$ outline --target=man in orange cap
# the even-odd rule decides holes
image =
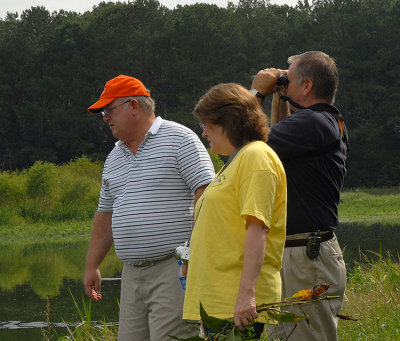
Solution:
[[[94,300],[101,300],[101,277],[99,266],[113,244],[118,257],[123,261],[118,340],[156,341],[169,340],[168,334],[180,337],[190,337],[198,333],[198,325],[188,323],[182,320],[184,292],[178,276],[179,266],[174,256],[175,248],[190,239],[193,219],[193,204],[212,180],[215,174],[209,155],[196,134],[180,124],[157,117],[154,112],[155,104],[142,82],[130,76],[120,75],[107,82],[99,100],[88,109],[92,113],[100,113],[118,141],[105,161],[98,209],[95,215],[87,258],[84,285],[86,294]]]

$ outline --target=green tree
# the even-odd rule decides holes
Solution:
[[[268,67],[286,68],[288,56],[310,50],[323,50],[336,59],[341,79],[335,103],[342,112],[349,130],[351,147],[349,154],[346,186],[368,186],[397,185],[400,181],[400,157],[398,151],[400,135],[400,115],[397,109],[400,97],[399,78],[400,0],[299,0],[295,7],[273,5],[269,0],[240,0],[237,5],[231,3],[225,8],[204,4],[177,7],[170,11],[155,0],[136,0],[128,2],[103,2],[82,14],[63,11],[49,13],[43,6],[31,7],[20,14],[10,13],[0,23],[0,110],[4,121],[0,128],[0,170],[26,169],[39,160],[60,164],[85,154],[92,159],[104,159],[113,146],[115,140],[100,117],[88,113],[87,108],[98,99],[106,81],[120,74],[128,74],[139,78],[150,88],[157,103],[156,113],[165,118],[175,120],[192,128],[199,134],[192,111],[200,96],[213,85],[222,82],[236,82],[250,87],[251,78],[258,70]],[[264,108],[269,112],[267,100]]]

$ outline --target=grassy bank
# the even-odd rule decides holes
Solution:
[[[0,237],[32,235],[33,236],[58,234],[80,234],[89,232],[90,222],[96,209],[101,181],[102,166],[101,162],[93,162],[84,157],[60,166],[45,162],[37,162],[30,168],[24,171],[11,173],[5,172],[0,172]]]
[[[81,221],[74,220],[70,221],[49,223],[42,222],[38,223],[21,223],[4,225],[0,225],[0,239],[21,238],[35,238],[67,236],[75,237],[90,234],[91,228],[92,218]]]
[[[341,199],[339,207],[339,218],[341,222],[358,222],[366,225],[378,223],[396,225],[400,225],[400,186],[395,187],[385,188],[364,188],[348,190],[344,190],[341,195]]]
[[[350,315],[360,320],[356,322],[348,321],[339,321],[338,335],[340,340],[346,341],[349,340],[373,340],[386,341],[400,340],[400,265],[398,255],[397,258],[385,257],[385,260],[381,259],[377,262],[372,263],[368,261],[355,267],[348,275],[347,286],[342,314]]]
[[[51,163],[37,161],[30,169],[12,173],[0,172],[0,238],[11,237],[64,235],[86,234],[90,232],[92,218],[96,209],[101,182],[102,162],[93,162],[83,157],[64,165],[58,166]],[[400,225],[400,186],[391,188],[343,190],[339,210],[339,218],[341,222],[358,222],[364,224],[380,223],[395,225]],[[221,168],[222,162],[216,155],[211,156],[216,169]]]
[[[92,219],[96,210],[101,183],[101,178],[103,163],[90,161],[86,156],[58,166],[51,163],[38,161],[30,168],[19,172],[0,172],[0,238],[32,236],[73,235],[86,234],[90,232]],[[224,163],[216,155],[210,154],[216,170],[220,169]]]
[[[343,341],[353,340],[358,341],[368,341],[372,340],[387,341],[400,340],[400,322],[399,318],[400,312],[400,266],[398,257],[395,261],[389,256],[376,262],[365,259],[365,263],[357,265],[348,275],[347,286],[344,304],[341,314],[358,319],[358,321],[339,320],[338,333],[338,340]],[[95,328],[90,322],[90,304],[87,299],[82,308],[78,307],[79,314],[83,322],[81,326],[68,328],[68,336],[60,337],[59,340],[73,340],[77,341],[90,340],[117,340],[118,326],[108,327],[104,325]],[[46,340],[52,335],[48,333]],[[86,310],[86,314],[81,313]]]

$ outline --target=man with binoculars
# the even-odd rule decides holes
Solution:
[[[348,135],[341,116],[337,108],[333,106],[339,79],[335,61],[326,54],[319,51],[310,51],[288,58],[289,70],[281,70],[272,68],[259,71],[253,80],[251,91],[258,97],[261,105],[265,96],[273,94],[271,118],[271,131],[267,142],[279,156],[284,166],[287,178],[288,201],[287,208],[287,235],[281,273],[282,279],[282,297],[286,298],[303,289],[312,289],[316,284],[327,283],[331,284],[327,294],[340,296],[340,299],[317,302],[292,308],[292,312],[302,316],[304,312],[310,315],[310,327],[305,319],[300,320],[290,337],[290,341],[337,340],[337,317],[331,312],[330,304],[335,312],[339,313],[342,305],[346,282],[346,270],[341,251],[334,232],[338,224],[338,205],[346,171],[345,164],[348,145]],[[275,328],[271,328],[272,335],[285,338],[294,330],[292,325],[282,324]]]

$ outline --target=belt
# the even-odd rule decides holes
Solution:
[[[171,254],[162,258],[153,260],[144,260],[128,263],[132,266],[137,267],[149,267],[154,265],[158,263],[174,256],[175,255]]]
[[[304,238],[306,239],[298,239],[286,240],[285,243],[285,247],[293,247],[306,246],[308,242],[308,238]],[[321,235],[321,242],[327,241],[335,236],[333,231],[329,231],[329,232],[322,234]]]

